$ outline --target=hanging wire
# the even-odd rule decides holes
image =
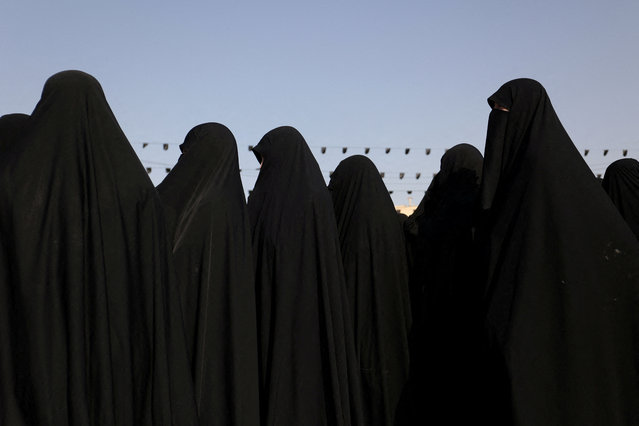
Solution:
[[[347,154],[348,151],[363,150],[365,154],[369,154],[373,150],[383,150],[386,154],[390,154],[393,149],[403,150],[405,155],[409,154],[411,150],[416,150],[415,147],[387,147],[355,146],[339,146],[335,145],[317,146],[313,145],[309,148],[319,150],[322,154],[326,154],[331,149],[340,150],[343,154]],[[170,146],[177,146],[181,144],[180,142],[166,142],[148,141],[146,142],[131,142],[132,145],[141,145],[143,149],[144,149],[152,145],[161,145],[164,151],[168,150]],[[588,156],[593,150],[586,147],[583,151],[583,157]],[[433,152],[434,148],[419,148],[421,149],[425,149],[425,155],[429,155]],[[620,150],[623,156],[626,157],[630,149],[624,148]],[[602,150],[603,156],[607,156],[612,150],[607,148]],[[450,148],[436,148],[435,150],[446,152]],[[253,145],[248,145],[248,150],[252,151],[254,147]]]

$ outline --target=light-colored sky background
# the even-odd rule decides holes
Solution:
[[[256,160],[246,147],[256,144],[266,132],[280,125],[292,125],[302,132],[324,171],[332,171],[343,158],[371,146],[370,156],[380,170],[396,204],[420,201],[446,147],[465,141],[483,150],[489,109],[485,99],[507,80],[520,77],[537,78],[546,88],[560,118],[578,148],[592,150],[585,159],[596,173],[602,173],[610,162],[622,156],[622,149],[629,149],[628,156],[639,157],[639,1],[494,1],[315,1],[207,2],[111,1],[5,1],[0,4],[0,114],[33,111],[47,77],[64,69],[82,69],[100,80],[111,107],[145,166],[154,167],[150,176],[157,185],[180,155],[177,146],[194,125],[212,120],[229,126],[237,139],[245,191],[251,189],[258,173]],[[360,147],[343,154],[339,147]],[[326,154],[320,154],[320,146],[328,146]],[[142,142],[160,143],[143,148]],[[165,152],[161,143],[170,143]]]

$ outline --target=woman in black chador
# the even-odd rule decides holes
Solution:
[[[173,245],[173,253],[180,284],[187,344],[201,424],[246,425],[259,425],[256,312],[253,266],[248,216],[239,172],[236,142],[231,132],[225,126],[215,123],[206,123],[195,127],[186,136],[178,163],[158,187],[169,225],[169,232]]]
[[[486,285],[486,322],[492,358],[494,394],[488,400],[493,401],[493,421],[523,425],[639,425],[639,357],[639,244],[579,154],[559,120],[543,87],[535,80],[519,79],[505,84],[487,100],[493,109],[489,117],[480,205],[484,210],[480,229]]]
[[[18,113],[14,113],[12,114],[7,114],[0,117],[0,156],[4,155],[4,150],[26,130],[26,124],[28,123],[29,115]]]
[[[54,74],[44,85],[42,96],[30,118],[27,131],[0,157],[0,342],[0,423],[10,425],[118,425],[197,424],[197,417],[185,348],[181,313],[159,196],[109,108],[99,83],[92,76],[75,70]]]
[[[464,424],[471,421],[477,413],[472,409],[477,399],[476,376],[481,328],[478,327],[482,294],[481,282],[477,276],[476,254],[473,242],[477,216],[477,207],[483,159],[480,152],[470,144],[459,144],[448,150],[442,157],[440,170],[433,180],[419,206],[404,224],[410,261],[410,286],[414,318],[411,336],[411,374],[406,396],[409,402],[405,416],[413,419],[404,424],[419,424],[432,416],[449,419],[450,424]]]
[[[330,196],[316,161],[301,134],[292,127],[279,127],[266,134],[253,151],[262,165],[259,176],[248,202],[253,239],[253,250],[256,267],[256,284],[262,416],[262,425],[362,425],[358,367],[350,319],[335,218]]]
[[[637,160],[628,158],[615,161],[609,165],[605,173],[602,184],[604,189],[607,193],[638,239],[639,239],[639,163]]]
[[[354,329],[357,355],[360,366],[365,417],[367,425],[393,425],[399,399],[408,375],[408,335],[411,321],[408,288],[408,274],[403,233],[393,203],[376,167],[367,157],[358,155],[343,160],[334,171],[329,185],[338,226],[339,238]]]

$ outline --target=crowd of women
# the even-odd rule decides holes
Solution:
[[[639,425],[639,162],[629,159],[614,162],[600,184],[586,165],[563,128],[542,85],[524,78],[506,83],[488,101],[491,107],[484,156],[471,145],[456,145],[443,155],[440,169],[414,215],[400,219],[376,167],[365,155],[346,158],[335,170],[327,186],[303,136],[293,127],[279,127],[267,133],[253,150],[262,169],[246,205],[240,178],[236,143],[230,130],[218,123],[200,124],[187,133],[178,163],[156,189],[115,119],[97,80],[81,71],[64,71],[49,78],[32,115],[12,114],[0,118],[0,423],[8,425],[466,425]]]

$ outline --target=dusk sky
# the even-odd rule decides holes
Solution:
[[[578,149],[591,149],[585,161],[599,174],[627,148],[629,157],[639,158],[639,1],[469,1],[362,2],[156,2],[4,1],[0,7],[0,115],[16,112],[31,113],[47,78],[60,70],[81,69],[99,79],[116,118],[157,185],[179,156],[178,145],[193,126],[210,121],[226,124],[236,136],[245,191],[253,187],[259,165],[247,147],[256,144],[265,133],[280,125],[294,125],[304,136],[326,174],[350,154],[364,154],[364,147],[371,147],[370,156],[380,170],[396,204],[405,204],[409,195],[417,204],[438,168],[444,149],[465,141],[483,151],[489,107],[485,99],[509,79],[531,77],[543,83],[562,122]],[[352,147],[343,155],[341,147]]]

